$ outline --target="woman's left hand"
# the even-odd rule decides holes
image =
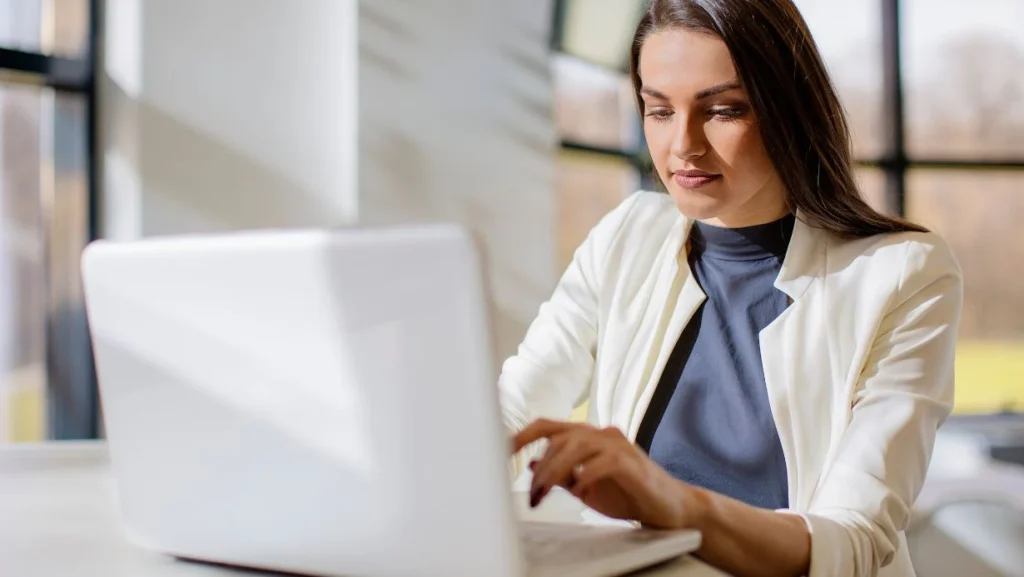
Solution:
[[[554,486],[562,486],[589,507],[609,517],[638,521],[646,526],[658,528],[687,528],[693,526],[698,508],[698,494],[687,485],[675,479],[654,462],[618,429],[613,427],[599,429],[587,424],[562,422],[541,419],[533,422],[514,437],[513,454],[536,441],[547,438],[548,445],[543,457],[531,463],[533,478],[530,497],[532,506],[538,505]]]

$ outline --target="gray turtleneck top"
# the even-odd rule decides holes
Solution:
[[[788,296],[774,287],[793,229],[796,218],[791,215],[773,223],[738,229],[728,229],[697,223],[692,227],[689,257],[689,266],[707,297],[681,335],[663,373],[636,439],[655,461],[680,480],[721,493],[759,507],[776,509],[788,507],[788,481],[784,456],[767,395],[758,339],[759,333],[788,307]]]

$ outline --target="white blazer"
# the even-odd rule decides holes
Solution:
[[[759,335],[768,396],[786,460],[791,511],[804,517],[812,537],[810,577],[914,576],[903,532],[928,468],[936,431],[952,409],[954,353],[962,301],[962,273],[948,246],[935,234],[901,233],[844,241],[798,220],[775,287],[792,297],[792,305]],[[537,418],[568,419],[573,408],[589,400],[588,421],[597,426],[615,426],[634,439],[664,366],[682,330],[705,297],[688,266],[685,248],[692,221],[680,214],[669,195],[639,191],[602,219],[582,244],[548,302],[542,305],[516,355],[504,362],[499,382],[505,425],[515,432]]]

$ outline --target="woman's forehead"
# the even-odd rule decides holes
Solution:
[[[737,82],[737,76],[731,55],[725,43],[718,36],[679,28],[656,32],[647,38],[640,53],[638,71],[644,87],[669,96],[695,95],[711,87]]]

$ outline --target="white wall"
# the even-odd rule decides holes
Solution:
[[[551,11],[546,1],[512,2],[505,0],[434,0],[414,2],[368,0],[360,6],[360,218],[367,222],[402,221],[429,218],[455,219],[468,224],[486,243],[486,254],[492,266],[491,287],[497,305],[496,326],[499,351],[505,356],[513,351],[539,303],[551,291],[555,270],[554,134],[548,44]]]
[[[550,2],[508,2],[504,0],[367,0],[358,5],[350,0],[110,0],[106,1],[106,52],[102,102],[104,146],[103,231],[108,237],[127,238],[156,234],[248,228],[322,226],[452,219],[466,223],[484,239],[496,309],[496,337],[499,355],[509,355],[555,280],[554,136],[547,51]]]
[[[106,89],[103,96],[105,128],[105,228],[114,237],[240,228],[342,224],[356,219],[356,130],[357,125],[355,7],[351,2],[267,0],[109,0],[107,7]]]

